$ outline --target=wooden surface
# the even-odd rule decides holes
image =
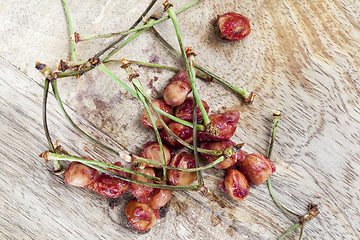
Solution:
[[[237,131],[232,139],[236,142],[246,141],[245,151],[266,155],[269,144],[272,122],[270,118],[273,111],[279,110],[284,114],[279,127],[272,158],[278,170],[272,175],[272,182],[279,201],[288,208],[301,214],[306,214],[308,202],[319,203],[321,214],[307,225],[303,239],[360,239],[359,189],[360,155],[359,143],[360,135],[359,83],[360,51],[360,2],[332,0],[238,1],[212,1],[206,0],[179,16],[182,34],[186,46],[191,45],[197,54],[196,62],[236,85],[258,94],[252,106],[247,105],[230,90],[217,83],[205,83],[199,80],[197,85],[201,96],[209,103],[212,113],[236,108],[242,113]],[[248,239],[276,239],[297,221],[281,212],[273,202],[265,184],[251,188],[249,196],[242,202],[238,202],[221,192],[216,183],[224,177],[221,170],[205,170],[205,183],[220,201],[211,201],[194,192],[176,192],[168,205],[160,211],[161,218],[148,234],[140,234],[131,229],[124,214],[124,207],[132,194],[127,193],[114,202],[118,204],[113,210],[109,205],[111,201],[84,188],[73,187],[63,182],[63,176],[53,176],[51,163],[46,163],[36,155],[48,149],[42,126],[41,111],[44,79],[34,68],[35,62],[40,61],[54,69],[60,59],[69,59],[68,29],[60,0],[39,1],[2,0],[0,4],[0,104],[0,160],[0,239],[125,239]],[[59,80],[59,91],[69,113],[84,130],[104,142],[124,151],[136,153],[148,139],[155,139],[153,133],[141,126],[140,118],[142,110],[141,104],[99,71],[95,70],[78,79],[70,78]],[[89,34],[110,32],[128,29],[151,1],[69,0],[69,8],[75,31]],[[49,129],[54,140],[58,139],[67,150],[77,155],[87,155],[102,161],[113,163],[119,159],[81,137],[62,116],[52,94],[49,98]],[[173,59],[151,33],[145,33],[118,53],[115,57],[154,62],[171,66],[181,66],[180,59]],[[213,22],[216,16],[233,10],[250,18],[252,31],[248,38],[231,44],[220,38]],[[138,69],[142,81],[153,99],[161,97],[161,93],[173,72],[142,67]],[[90,41],[76,44],[79,60],[86,60],[108,44],[111,39]],[[177,43],[171,22],[167,21],[156,27],[175,47]],[[126,80],[126,73],[115,64],[108,67],[121,79]],[[151,11],[164,15],[160,0]],[[172,2],[177,10],[191,1]],[[298,229],[287,238],[296,239],[299,233]]]

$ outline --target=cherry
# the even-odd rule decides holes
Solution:
[[[202,148],[212,150],[223,150],[229,147],[236,145],[233,141],[229,140],[222,140],[224,141],[214,142],[204,142],[200,143],[200,148]],[[225,169],[230,167],[236,163],[240,154],[237,153],[229,158],[225,159],[224,161],[219,164],[215,165],[216,168],[221,169]],[[205,157],[208,162],[211,163],[218,159],[220,156],[213,155],[202,153],[200,154],[204,157]]]
[[[186,70],[180,70],[173,78],[171,82],[166,86],[163,93],[163,97],[165,101],[169,106],[174,107],[181,105],[185,100],[187,96],[191,90],[191,86],[187,75]]]
[[[169,128],[174,134],[187,143],[192,143],[193,139],[193,132],[192,128],[189,127],[176,122],[171,122],[168,126]],[[160,136],[162,140],[166,145],[171,147],[174,148],[180,148],[185,147],[180,143],[172,136],[170,134],[165,128],[160,134]]]
[[[211,123],[219,129],[219,135],[216,137],[205,131],[198,131],[197,133],[198,141],[202,142],[203,141],[219,141],[226,140],[232,137],[237,127],[236,123],[237,123],[240,117],[240,114],[238,110],[228,110],[227,112],[219,114],[213,114],[209,115],[209,120],[210,118]]]
[[[79,162],[73,162],[70,163],[65,173],[65,176],[64,181],[72,185],[80,187],[84,187],[87,186],[98,179],[100,176],[99,172],[97,170],[87,166]],[[88,157],[81,157],[84,159],[92,160],[94,160]]]
[[[229,169],[225,174],[225,179],[224,184],[226,189],[228,193],[233,199],[241,201],[246,198],[249,192],[249,184],[244,174],[239,171],[235,169]]]
[[[246,158],[248,154],[246,151],[240,150],[237,154],[237,162],[234,164],[237,166],[241,166],[242,162],[245,161]]]
[[[273,164],[269,159],[264,156],[256,154],[249,154],[241,164],[240,166],[240,170],[246,177],[249,183],[253,185],[259,185],[265,182],[269,177],[275,170],[275,166]]]
[[[188,97],[181,105],[176,108],[175,112],[175,116],[181,119],[192,122],[193,120],[193,99],[192,97]],[[197,120],[201,120],[203,119],[199,106],[197,104]],[[206,102],[202,100],[202,103],[207,113],[209,113],[209,106]]]
[[[140,157],[144,158],[161,163],[163,163],[163,161],[162,157],[159,143],[150,141],[144,145],[142,150],[140,154]],[[166,164],[168,164],[173,154],[173,150],[169,149],[166,145],[163,144],[164,153],[165,157]],[[145,163],[145,166],[150,167],[161,168],[161,167],[150,164]]]
[[[131,183],[129,187],[129,189],[135,198],[144,197],[150,195],[154,188],[152,187],[142,185],[134,183]],[[155,173],[153,169],[151,168],[145,168],[143,169],[136,169],[137,172],[145,174],[152,176],[155,176]],[[133,174],[131,174],[131,177],[132,179],[144,182],[153,183],[153,181],[147,178]]]
[[[154,100],[156,101],[152,101],[153,105],[158,108],[169,114],[173,115],[173,109],[169,106],[163,101],[159,100]],[[146,109],[144,109],[143,112],[141,119],[143,125],[148,128],[152,130],[153,130],[153,126],[150,120],[149,116],[146,111]],[[152,110],[150,110],[156,125],[157,129],[162,129],[163,127],[159,120],[156,117]],[[161,116],[162,120],[167,124],[168,123],[171,121],[170,119],[162,115]]]
[[[125,211],[127,218],[130,224],[135,230],[140,231],[146,231],[148,230],[156,223],[158,214],[156,214],[157,210],[155,210],[148,205],[147,204],[138,202],[136,199],[133,199],[128,202],[126,206]]]
[[[218,20],[218,24],[220,29],[221,35],[221,37],[226,39],[232,42],[233,41],[239,40],[244,38],[248,36],[249,35],[251,30],[250,25],[248,18],[240,14],[238,14],[233,12],[229,12],[220,16]]]
[[[189,185],[196,180],[197,176],[197,172],[183,172],[169,169],[168,172],[168,179],[171,184],[174,185],[182,186]],[[185,152],[181,152],[183,153],[176,154],[173,158],[170,163],[170,167],[171,166],[184,169],[194,168],[196,167],[195,162],[195,157],[190,154]]]
[[[129,184],[129,182],[117,178],[105,173],[101,173],[100,178],[88,186],[89,189],[99,193],[106,197],[108,197],[113,198],[118,197],[124,193],[128,188]],[[125,172],[113,169],[109,169],[109,170],[118,174],[125,177],[128,177],[128,174]],[[117,162],[113,164],[120,167],[124,167],[123,166],[120,162]]]

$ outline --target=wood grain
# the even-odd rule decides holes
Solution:
[[[359,85],[360,81],[360,1],[313,0],[257,1],[205,1],[178,16],[186,46],[191,45],[197,54],[196,62],[238,86],[258,93],[253,106],[247,105],[229,89],[217,83],[197,82],[200,95],[209,103],[211,112],[220,112],[226,109],[238,109],[242,114],[233,141],[246,143],[244,150],[266,155],[271,131],[271,113],[278,109],[283,113],[272,157],[277,169],[271,180],[280,203],[300,214],[306,213],[308,202],[319,203],[321,214],[307,225],[303,239],[360,239],[359,185],[360,159],[359,141],[360,133]],[[0,239],[113,239],[118,238],[143,239],[276,239],[297,221],[279,210],[273,202],[265,185],[251,187],[250,194],[242,203],[233,200],[219,189],[217,182],[223,178],[223,171],[212,169],[204,172],[205,184],[212,189],[217,201],[206,199],[195,192],[177,192],[167,206],[160,211],[161,218],[148,234],[140,234],[131,229],[124,214],[124,206],[131,197],[130,192],[113,201],[81,188],[76,188],[63,183],[63,177],[52,175],[50,163],[46,163],[36,155],[47,149],[41,118],[43,78],[34,68],[36,61],[44,62],[54,69],[59,59],[69,59],[68,36],[65,17],[59,0],[50,0],[44,3],[38,1],[6,0],[0,3],[0,19],[3,24],[0,30],[0,119],[0,152],[2,164],[0,171]],[[69,113],[84,130],[96,138],[123,151],[136,153],[147,140],[156,138],[140,124],[140,116],[143,108],[140,103],[99,71],[94,70],[77,79],[71,78],[59,80],[59,91]],[[123,30],[129,28],[150,1],[68,1],[75,31],[91,34]],[[113,163],[119,159],[81,137],[65,120],[55,102],[54,97],[49,95],[49,126],[53,140],[58,139],[65,148],[75,154],[90,156],[101,161]],[[151,33],[145,33],[116,54],[116,58],[127,58],[181,67],[180,59],[173,58]],[[221,39],[213,23],[218,14],[233,11],[249,16],[252,32],[245,40],[231,43]],[[139,67],[140,78],[153,99],[160,98],[162,90],[173,74],[169,71]],[[77,44],[78,59],[86,60],[110,42],[110,40],[95,40]],[[156,27],[172,45],[178,46],[170,20]],[[108,67],[121,79],[126,79],[126,73],[116,65],[112,63]],[[152,11],[163,14],[161,2],[157,2]],[[176,9],[191,2],[187,0],[174,4]],[[297,229],[287,238],[296,239],[299,233]],[[110,203],[117,205],[112,209]]]

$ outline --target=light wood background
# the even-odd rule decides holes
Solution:
[[[212,1],[206,0],[179,16],[182,34],[186,46],[192,46],[197,55],[196,62],[236,85],[258,94],[252,106],[246,105],[236,94],[220,84],[198,81],[199,92],[209,104],[212,113],[237,108],[242,114],[233,140],[246,142],[244,150],[265,155],[268,149],[272,123],[270,116],[276,110],[283,112],[272,157],[277,169],[271,178],[277,197],[283,205],[300,214],[306,214],[308,202],[318,203],[321,211],[317,218],[307,224],[304,239],[360,239],[359,193],[360,151],[359,147],[360,131],[359,87],[360,47],[360,0],[294,0],[274,1],[232,0]],[[161,218],[148,234],[140,234],[131,229],[124,214],[124,206],[131,197],[129,192],[114,201],[117,205],[112,209],[109,205],[112,201],[86,189],[73,187],[63,182],[63,176],[53,176],[51,163],[46,163],[36,155],[48,149],[43,131],[41,113],[44,78],[34,68],[35,62],[40,61],[54,69],[60,59],[69,59],[68,29],[60,0],[37,1],[33,0],[1,0],[0,5],[0,162],[0,239],[255,239],[276,239],[297,221],[281,212],[273,202],[265,184],[251,188],[249,196],[242,202],[238,202],[221,192],[216,183],[223,178],[223,171],[209,170],[204,173],[206,185],[210,187],[219,201],[211,201],[194,192],[176,192],[169,204],[160,211]],[[104,142],[124,151],[136,153],[145,142],[154,138],[154,134],[141,126],[142,105],[98,70],[94,70],[77,79],[71,78],[58,80],[59,91],[69,113],[84,130]],[[90,34],[127,30],[147,6],[151,0],[91,0],[87,1],[67,0],[75,31]],[[91,156],[101,161],[113,163],[119,159],[81,137],[62,116],[52,94],[49,98],[49,127],[53,140],[58,139],[67,150],[75,154]],[[180,59],[174,59],[151,33],[145,33],[116,54],[116,58],[158,62],[165,65],[182,67]],[[242,13],[250,19],[252,32],[245,40],[230,43],[221,39],[213,23],[216,16],[231,11]],[[174,73],[142,67],[137,70],[152,99],[160,98],[162,90]],[[76,44],[79,60],[86,60],[110,43],[111,39],[90,41]],[[156,27],[170,43],[178,46],[171,21],[167,21]],[[126,72],[114,64],[108,67],[121,79],[126,80]],[[163,15],[162,2],[158,1],[151,12]],[[175,10],[191,2],[187,1],[173,1]],[[298,239],[298,228],[288,239]]]

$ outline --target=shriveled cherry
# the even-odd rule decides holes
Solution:
[[[198,139],[198,141],[220,141],[230,139],[233,135],[236,130],[237,126],[236,124],[239,120],[240,114],[238,110],[228,110],[227,112],[219,114],[213,114],[209,115],[209,118],[212,124],[216,126],[219,130],[219,135],[216,137],[205,131],[198,131],[197,135]]]
[[[113,198],[118,197],[124,193],[128,188],[130,183],[105,173],[101,173],[100,178],[96,181],[92,183],[88,186],[89,189],[103,195],[103,196]],[[125,177],[128,177],[128,174],[125,172],[113,169],[109,169],[109,170],[118,174]],[[120,167],[124,167],[123,166],[120,162],[117,162],[113,164]]]
[[[181,105],[185,100],[187,96],[191,90],[191,86],[187,75],[186,70],[180,70],[172,79],[172,80],[165,88],[163,93],[163,97],[167,105],[174,107]]]
[[[193,118],[193,99],[192,97],[188,97],[181,105],[176,108],[175,112],[175,116],[181,119],[192,122]],[[197,104],[197,120],[201,120],[203,119],[199,106]],[[209,113],[209,106],[206,102],[202,100],[202,103],[207,113]]]
[[[169,128],[174,134],[187,143],[192,143],[193,139],[193,132],[192,128],[176,122],[171,122],[168,126]],[[185,147],[180,143],[172,136],[170,134],[165,128],[160,134],[160,136],[163,142],[168,146],[174,148],[180,148]]]
[[[220,16],[218,20],[218,24],[220,29],[221,35],[221,37],[226,39],[230,41],[234,41],[242,39],[246,37],[250,34],[251,30],[249,20],[248,18],[240,14],[232,12],[228,12]]]
[[[84,187],[87,186],[98,179],[100,176],[99,172],[97,170],[87,166],[79,162],[73,162],[70,163],[65,173],[65,176],[64,181],[72,185],[80,187]],[[81,158],[85,159],[94,160],[92,159],[87,157],[83,157]]]
[[[156,214],[157,210],[155,210],[148,205],[147,204],[138,202],[136,199],[133,199],[128,202],[126,206],[125,211],[127,218],[130,224],[135,230],[140,231],[146,231],[148,230],[156,223],[158,214]]]
[[[174,185],[182,186],[189,185],[196,180],[197,176],[197,172],[183,172],[169,169],[168,172],[168,179],[171,184]],[[195,158],[191,154],[184,152],[177,154],[171,159],[170,166],[171,166],[184,169],[196,168],[195,162]]]
[[[264,156],[256,154],[249,154],[241,164],[240,166],[240,170],[245,176],[250,184],[255,185],[259,185],[265,182],[269,177],[275,170],[275,166],[273,164],[270,159],[269,159]]]
[[[145,197],[149,195],[150,195],[154,188],[152,187],[142,185],[134,183],[131,183],[129,187],[129,189],[135,198],[141,197]],[[136,169],[137,172],[145,174],[152,176],[156,176],[155,175],[154,169],[146,167],[148,168],[140,169]],[[134,174],[130,174],[132,179],[144,182],[153,183],[153,181],[145,177],[139,176]]]
[[[240,166],[241,165],[243,161],[245,161],[246,158],[248,154],[246,151],[240,150],[239,151],[237,154],[237,162],[235,164],[236,166]]]
[[[162,157],[159,143],[150,141],[144,145],[142,150],[140,154],[140,157],[148,159],[156,162],[163,163],[163,161]],[[164,153],[165,157],[166,164],[168,164],[169,163],[172,156],[172,154],[173,150],[169,149],[166,145],[163,144]],[[160,168],[162,167],[151,165],[153,164],[144,164],[148,167],[151,167]]]
[[[156,101],[152,101],[153,105],[158,108],[169,114],[173,115],[173,109],[164,102],[165,101],[159,100],[154,100]],[[143,113],[141,119],[143,125],[148,128],[152,130],[153,130],[153,126],[147,113],[145,109],[144,108]],[[157,128],[160,129],[164,128],[163,127],[162,125],[155,115],[152,110],[150,110],[154,120]],[[167,124],[168,123],[171,121],[170,119],[162,115],[161,116],[162,120]]]
[[[222,140],[224,141],[214,142],[204,142],[200,143],[200,148],[202,148],[212,150],[223,150],[229,147],[236,145],[236,143],[230,140]],[[216,168],[221,169],[225,169],[230,167],[235,164],[238,158],[238,154],[236,154],[224,160],[224,161],[219,164],[215,165]],[[218,159],[220,156],[213,155],[202,153],[200,154],[204,157],[205,157],[208,162],[211,163]]]
[[[228,193],[233,199],[241,201],[248,195],[249,191],[249,184],[244,174],[239,171],[235,169],[229,169],[225,174],[225,179],[224,184],[226,189]]]

